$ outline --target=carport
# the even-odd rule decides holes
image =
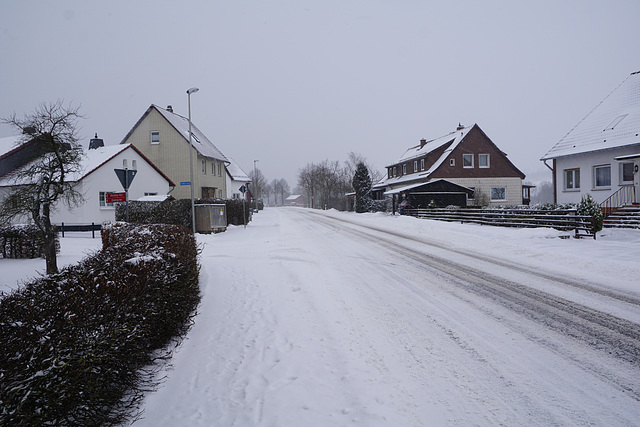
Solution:
[[[474,190],[443,179],[440,179],[435,181],[415,183],[386,191],[384,196],[391,195],[393,199],[393,213],[395,213],[399,204],[403,200],[408,200],[410,204],[413,208],[444,207],[451,205],[461,206],[463,207],[467,205],[467,197],[473,195]]]

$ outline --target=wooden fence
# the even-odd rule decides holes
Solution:
[[[592,237],[596,239],[595,222],[592,216],[578,215],[575,209],[549,211],[545,210],[519,209],[454,209],[438,208],[430,209],[405,209],[403,214],[423,218],[452,222],[473,223],[496,226],[532,228],[537,227],[547,227],[564,231],[575,230],[575,237]]]

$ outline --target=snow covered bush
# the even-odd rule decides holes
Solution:
[[[577,211],[578,215],[592,216],[595,222],[595,231],[601,231],[603,227],[603,216],[602,211],[599,204],[593,199],[591,195],[587,194],[582,197],[580,202],[577,206]]]
[[[155,374],[181,337],[188,331],[200,299],[198,279],[197,247],[192,233],[183,227],[168,225],[135,225],[119,223],[103,228],[103,249],[75,266],[64,269],[61,273],[41,278],[9,294],[0,301],[0,425],[116,425],[137,418],[143,393],[156,387]]]
[[[35,226],[13,226],[8,225],[0,227],[0,258],[25,259],[31,259],[40,257],[44,257],[44,245],[40,230]],[[56,252],[58,252],[60,247],[57,233],[55,238]]]

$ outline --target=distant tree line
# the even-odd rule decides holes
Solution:
[[[309,163],[298,172],[298,191],[307,197],[309,207],[321,209],[328,209],[347,210],[351,208],[347,194],[357,193],[354,183],[354,178],[360,164],[360,174],[355,181],[359,185],[363,185],[367,194],[370,192],[371,186],[381,179],[381,175],[368,166],[364,156],[351,152],[348,156],[347,160],[343,162],[325,160],[319,163]],[[366,181],[364,175],[368,175],[368,185]],[[362,168],[366,169],[367,174],[364,174]]]

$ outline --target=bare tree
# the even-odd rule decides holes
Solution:
[[[280,193],[280,181],[276,179],[273,179],[270,185],[271,188],[274,195],[274,205],[277,206],[278,204],[278,196]]]
[[[252,196],[256,199],[262,198],[267,185],[267,181],[266,178],[260,169],[256,168],[248,173],[251,180],[251,188]]]
[[[32,113],[28,114],[22,119],[18,118],[15,113],[10,117],[0,119],[1,123],[9,125],[23,133],[18,142],[19,145],[27,143],[32,145],[33,158],[24,165],[11,173],[10,178],[14,185],[0,203],[0,218],[7,222],[28,215],[38,228],[44,243],[47,275],[58,273],[55,242],[56,230],[49,217],[59,201],[70,207],[80,206],[84,201],[83,195],[75,189],[75,182],[69,181],[71,175],[81,168],[82,151],[78,145],[77,120],[84,117],[79,114],[79,108],[70,105],[66,106],[60,100],[51,103],[42,103]]]
[[[279,180],[279,188],[281,199],[281,205],[284,205],[284,202],[286,198],[290,195],[290,189],[289,185],[286,180],[283,178]]]

